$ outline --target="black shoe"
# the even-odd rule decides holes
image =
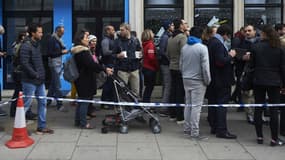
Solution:
[[[215,129],[211,129],[210,133],[214,135],[216,134],[216,133]]]
[[[217,139],[218,138],[231,139],[236,139],[237,137],[237,136],[228,132],[224,133],[226,134],[216,134]]]
[[[277,140],[272,140],[271,139],[270,146],[274,147],[275,146],[283,146],[284,145],[284,141],[278,138]]]
[[[258,137],[257,140],[256,140],[258,144],[263,144],[263,138],[262,137]]]
[[[7,116],[8,115],[5,111],[0,108],[0,116]]]
[[[37,114],[30,112],[32,113],[26,114],[26,120],[37,120]]]

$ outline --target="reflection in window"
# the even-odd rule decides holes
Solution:
[[[161,25],[164,21],[168,20],[172,20],[183,17],[182,16],[182,9],[180,8],[149,8],[145,9],[145,28],[149,28],[153,30],[154,33],[157,33],[161,27]]]
[[[55,0],[10,0],[8,1],[9,0],[5,1],[5,10],[10,11],[36,11],[45,10],[49,11],[53,9],[53,1]]]
[[[259,28],[260,25],[267,24],[273,24],[282,23],[282,2],[284,1],[278,0],[245,0],[245,9],[244,14],[245,20],[245,24],[252,24]]]
[[[232,1],[230,0],[195,0],[195,4],[232,4]]]
[[[178,5],[182,5],[183,4],[183,0],[146,0],[144,1],[146,5],[176,5],[174,4]]]
[[[245,0],[245,4],[280,4],[281,2],[281,0]]]
[[[233,0],[195,0],[194,19],[194,25],[201,26],[203,27],[207,25],[210,26],[214,25],[227,24],[231,26],[233,26],[233,20],[232,22],[233,16]]]
[[[91,10],[102,11],[111,11],[109,10],[115,11],[119,11],[124,9],[124,0],[74,0],[74,10],[79,11],[87,11]]]
[[[88,30],[91,34],[95,34],[96,30],[96,18],[88,18],[78,17],[72,22],[76,24],[76,26],[74,27],[77,27],[73,30],[75,33],[72,35],[76,35],[74,34],[78,31],[79,31],[84,28]]]
[[[256,26],[259,26],[265,24],[272,24],[281,23],[281,8],[273,8],[265,7],[262,7],[258,8],[245,8],[245,24],[252,24]]]
[[[205,26],[209,23],[214,17],[218,19],[216,23],[213,24],[219,24],[219,23],[223,24],[227,24],[231,25],[232,23],[232,9],[230,8],[195,8],[195,19],[194,24],[200,26]]]

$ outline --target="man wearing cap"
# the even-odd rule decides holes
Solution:
[[[55,32],[48,41],[47,44],[47,51],[49,58],[49,59],[48,63],[50,68],[51,74],[51,79],[47,95],[48,97],[61,98],[63,97],[61,90],[60,91],[61,86],[60,81],[60,77],[62,65],[62,55],[63,55],[69,52],[68,51],[64,45],[61,38],[63,36],[64,32],[64,27],[62,26],[57,26],[55,30]],[[57,110],[62,112],[66,112],[67,110],[62,104],[62,102],[57,100]],[[52,100],[47,100],[47,105],[51,105]]]

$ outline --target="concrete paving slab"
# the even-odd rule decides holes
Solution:
[[[157,145],[156,143],[131,143],[122,142],[118,143],[117,159],[120,160],[133,160],[137,159],[140,160],[144,159],[145,160],[161,160],[161,156]]]
[[[54,130],[55,133],[50,135],[46,135],[41,138],[40,142],[77,142],[81,132],[81,130],[77,129],[58,129]]]
[[[17,160],[22,159],[24,160],[29,154],[36,146],[38,142],[41,137],[37,135],[33,135],[29,138],[32,138],[35,142],[34,144],[26,148],[12,149],[9,148],[5,146],[5,143],[12,138],[12,136],[6,133],[7,134],[4,134],[0,141],[0,159],[7,160]]]
[[[133,131],[127,134],[118,134],[118,142],[125,142],[142,143],[154,143],[156,142],[155,135],[152,133],[148,131]]]
[[[253,159],[253,158],[240,144],[236,143],[217,143],[203,142],[201,141],[199,142],[202,149],[205,153],[208,159],[217,159],[232,160],[236,159],[237,160],[246,160]]]
[[[267,145],[269,144],[262,144],[264,145],[254,146],[246,146],[245,148],[254,156],[256,160],[284,160],[285,154],[284,149],[285,149],[284,145],[283,147],[271,147]]]
[[[206,156],[205,155],[201,149],[200,147],[186,146],[173,146],[167,147],[163,146],[159,148],[161,149],[160,150],[162,155],[162,159],[165,160],[191,160],[207,160]]]
[[[28,160],[69,160],[72,158],[72,154],[74,150],[76,143],[38,143],[29,155],[27,159]]]
[[[94,159],[103,160],[116,160],[116,147],[98,147],[90,146],[92,147],[81,146],[77,146],[73,155],[72,160],[90,160]]]
[[[182,133],[180,134],[159,134],[155,135],[157,140],[157,142],[160,147],[163,146],[192,146],[197,145],[197,143],[196,141],[192,141],[189,137],[189,136],[182,135],[184,134]]]
[[[117,144],[117,133],[113,133],[103,134],[98,131],[99,130],[93,129],[91,130],[83,130],[79,139],[78,144],[80,146],[90,146],[88,145],[95,146],[116,146]]]

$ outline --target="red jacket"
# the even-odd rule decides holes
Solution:
[[[159,69],[157,57],[156,59],[156,53],[155,46],[152,40],[148,40],[150,41],[143,42],[143,67],[149,69],[153,71],[157,71]]]

